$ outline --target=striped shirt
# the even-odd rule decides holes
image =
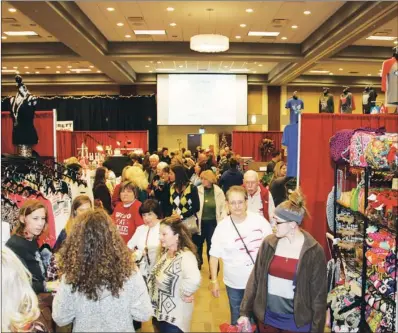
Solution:
[[[295,332],[310,332],[310,324],[304,326],[300,328],[297,327],[294,318],[294,296],[296,284],[296,272],[298,264],[298,259],[284,257],[275,255],[272,260],[270,266],[268,276],[267,308],[265,314],[264,323],[280,329]]]

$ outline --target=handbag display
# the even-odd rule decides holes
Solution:
[[[199,233],[199,227],[198,229],[197,219],[195,215],[190,216],[182,220],[182,222],[187,228],[191,234],[191,235]]]

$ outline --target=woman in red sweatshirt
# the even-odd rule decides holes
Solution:
[[[130,240],[138,226],[143,225],[143,221],[141,216],[139,213],[139,209],[141,205],[141,202],[137,200],[138,188],[131,181],[127,181],[121,184],[120,194],[121,202],[118,203],[114,209],[112,216],[113,221],[117,226],[119,232],[126,244]]]

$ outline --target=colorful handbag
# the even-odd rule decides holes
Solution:
[[[398,145],[398,134],[394,133],[386,133],[382,135],[377,135],[373,137],[371,141],[368,145],[365,151],[365,157],[367,164],[373,168],[384,169],[389,168],[394,170],[398,163],[398,157],[397,153]]]

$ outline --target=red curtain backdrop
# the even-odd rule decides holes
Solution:
[[[72,140],[73,132],[69,131],[58,131],[56,132],[57,140],[57,160],[60,164],[61,163],[66,159],[72,156],[74,156],[72,148]]]
[[[113,149],[118,147],[116,141],[122,142],[120,148],[141,148],[145,152],[148,148],[148,131],[87,131],[89,132],[81,131],[76,131],[72,133],[72,147],[71,151],[73,153],[67,157],[74,156],[78,156],[78,150],[76,149],[81,147],[83,141],[85,140],[87,145],[90,152],[96,152],[97,142],[91,138],[85,136],[88,134],[94,138],[103,145],[111,145]],[[127,140],[131,140],[131,144],[126,143]]]
[[[326,203],[327,197],[334,184],[334,165],[330,157],[329,140],[337,131],[344,129],[355,129],[361,127],[369,127],[376,128],[385,126],[387,132],[394,133],[398,132],[398,116],[394,115],[356,115],[326,114],[307,114],[302,114],[301,136],[300,177],[300,185],[307,198],[307,206],[312,218],[307,218],[304,222],[303,227],[313,235],[324,248],[326,253],[328,253],[326,239],[327,226],[326,213]]]
[[[239,154],[243,157],[252,157],[256,161],[266,161],[271,159],[271,155],[269,154],[265,157],[262,156],[259,146],[262,139],[267,138],[273,140],[274,144],[275,150],[281,150],[282,148],[281,142],[283,132],[277,131],[260,132],[238,131],[232,131],[232,147],[233,151]]]
[[[35,114],[34,123],[39,139],[38,144],[33,146],[33,150],[34,150],[41,156],[54,156],[54,115],[53,111],[36,111]],[[16,152],[16,147],[12,143],[12,134],[13,124],[10,112],[5,111],[1,113],[1,149],[2,153],[15,154]]]

